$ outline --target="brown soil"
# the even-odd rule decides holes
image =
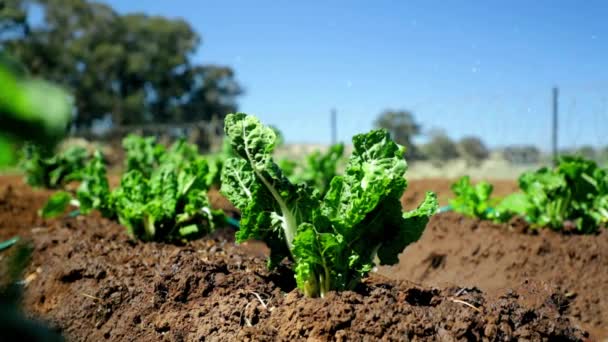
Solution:
[[[440,205],[447,205],[449,200],[453,195],[450,186],[456,180],[444,179],[425,179],[421,180],[417,180],[409,181],[407,189],[402,199],[403,208],[411,209],[415,208],[418,204],[422,202],[427,191],[432,191],[437,194]],[[492,195],[494,197],[503,197],[518,190],[517,182],[513,180],[489,180],[494,187]]]
[[[516,219],[510,224],[499,225],[474,219],[465,218],[455,213],[443,213],[432,218],[421,240],[409,247],[401,256],[400,263],[396,266],[380,268],[380,273],[396,279],[404,279],[422,283],[428,286],[447,286],[454,283],[463,286],[476,286],[490,294],[502,293],[507,289],[517,286],[526,280],[545,283],[560,288],[571,301],[564,311],[575,318],[586,329],[592,332],[595,338],[608,339],[608,231],[603,230],[597,235],[566,235],[543,229],[536,234],[521,232],[527,226]]]
[[[33,228],[43,225],[44,221],[37,215],[37,210],[43,206],[49,196],[52,192],[44,190],[33,189],[23,183],[21,175],[11,175],[9,176],[0,176],[0,241],[10,238],[15,235],[29,235],[29,231]]]
[[[25,308],[36,317],[47,321],[69,339],[74,341],[129,340],[165,340],[169,341],[220,340],[284,341],[301,340],[347,340],[368,338],[394,340],[409,338],[433,340],[440,336],[465,340],[530,338],[535,340],[559,338],[579,341],[585,337],[562,313],[569,300],[564,295],[546,288],[530,288],[526,290],[533,293],[532,301],[516,292],[507,292],[499,298],[490,298],[473,288],[457,288],[437,289],[375,277],[369,279],[356,292],[334,293],[323,299],[304,299],[294,287],[292,278],[287,274],[266,271],[264,260],[226,241],[228,236],[202,240],[182,247],[163,244],[144,244],[129,240],[119,225],[92,217],[55,222],[47,230],[38,232],[34,238],[36,253],[29,272],[25,298]]]
[[[0,240],[16,233],[33,241],[34,250],[33,261],[26,273],[25,310],[34,317],[45,320],[72,341],[152,341],[249,340],[253,341],[296,340],[447,340],[584,340],[586,335],[568,315],[580,297],[543,283],[519,281],[504,289],[485,294],[467,282],[441,287],[416,284],[372,275],[356,291],[330,294],[324,299],[303,299],[285,269],[268,273],[265,267],[264,251],[255,244],[235,246],[230,230],[222,230],[211,237],[180,246],[132,241],[124,233],[124,227],[96,216],[43,221],[36,214],[49,192],[30,190],[16,178],[8,179],[0,177]],[[429,231],[437,230],[434,224],[450,216],[442,215],[438,220],[434,219]],[[458,222],[451,222],[448,230],[458,226]],[[416,273],[403,268],[400,272]]]

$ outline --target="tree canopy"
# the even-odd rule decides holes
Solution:
[[[422,152],[425,157],[436,163],[439,163],[457,158],[459,156],[456,144],[452,140],[443,130],[434,130],[430,132],[430,141],[422,146],[421,147]]]
[[[478,164],[483,160],[488,158],[490,153],[488,149],[480,138],[475,136],[466,136],[461,139],[457,144],[457,148],[459,156],[466,160],[468,164],[474,165]]]
[[[97,120],[111,120],[113,124],[126,125],[154,122],[182,122],[208,120],[214,117],[222,119],[227,113],[236,111],[236,97],[243,92],[229,67],[213,65],[200,65],[193,62],[193,55],[201,43],[201,39],[189,24],[183,20],[137,14],[119,14],[107,5],[87,0],[5,0],[0,2],[0,50],[6,50],[26,65],[32,75],[46,78],[70,89],[74,97],[75,109],[74,127],[78,129],[89,128]],[[42,13],[41,19],[32,13]]]

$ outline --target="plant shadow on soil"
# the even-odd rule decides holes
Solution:
[[[567,314],[573,298],[551,287],[525,283],[515,289],[489,294],[474,287],[449,286],[435,287],[396,279],[373,274],[353,291],[332,292],[322,299],[305,298],[297,289],[285,265],[277,271],[267,271],[263,246],[256,244],[235,245],[229,229],[183,246],[133,241],[124,232],[124,228],[97,215],[46,221],[38,218],[35,213],[49,193],[31,190],[13,179],[0,182],[0,239],[17,233],[33,242],[34,250],[33,261],[26,271],[24,307],[30,316],[45,321],[73,341],[189,341],[212,340],[241,341],[286,341],[309,340],[321,341],[374,340],[584,340],[587,336]],[[451,254],[442,262],[434,262],[439,270],[451,262]]]

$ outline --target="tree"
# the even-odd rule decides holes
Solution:
[[[5,35],[23,36],[27,32],[28,28],[26,24],[27,15],[21,0],[2,0],[0,3],[0,34]]]
[[[594,160],[598,157],[599,153],[597,153],[593,146],[587,145],[583,145],[575,151],[574,155],[575,154],[584,158]]]
[[[436,164],[440,164],[446,161],[454,159],[458,157],[458,154],[456,145],[443,130],[434,130],[429,133],[431,137],[430,141],[422,146],[421,150],[424,157],[429,159]]]
[[[192,68],[188,77],[193,85],[188,93],[189,101],[184,107],[182,118],[187,121],[201,119],[208,120],[215,117],[223,119],[227,113],[236,112],[237,108],[236,99],[243,91],[239,84],[235,81],[233,69],[222,66],[209,65]]]
[[[13,53],[28,66],[32,74],[45,77],[70,88],[75,97],[76,116],[73,124],[76,129],[89,128],[95,121],[110,118],[113,124],[126,125],[153,122],[181,122],[205,120],[215,117],[222,119],[228,113],[236,110],[235,98],[243,92],[234,77],[234,72],[228,67],[198,65],[192,62],[192,56],[201,43],[201,39],[188,23],[182,20],[139,14],[121,15],[105,4],[84,0],[10,0],[1,11],[10,15],[0,16],[0,47]],[[27,21],[27,12],[34,6],[40,8],[44,15],[42,22],[33,25]]]
[[[413,144],[412,139],[416,136],[420,134],[421,128],[419,124],[415,122],[412,112],[406,111],[386,110],[379,115],[374,124],[378,128],[383,128],[388,130],[394,140],[398,143],[406,147],[405,157],[409,159],[417,159],[420,155],[415,145]]]
[[[598,161],[601,165],[602,164],[608,165],[608,146],[604,146],[604,147],[599,148],[597,154]]]
[[[502,153],[504,158],[508,161],[515,164],[534,164],[539,162],[541,155],[540,150],[536,146],[528,145],[524,145],[522,146],[510,146],[505,148]]]
[[[458,143],[457,146],[458,153],[461,158],[465,159],[467,163],[471,165],[475,165],[479,164],[482,160],[487,159],[489,155],[489,151],[485,145],[480,138],[472,136],[462,138]]]

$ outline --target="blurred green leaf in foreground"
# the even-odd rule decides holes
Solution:
[[[15,164],[17,144],[24,141],[30,141],[35,144],[51,149],[63,136],[66,131],[71,116],[72,106],[69,94],[62,89],[45,81],[28,77],[22,67],[15,61],[0,51],[0,83],[2,87],[0,91],[0,136],[0,166]]]

